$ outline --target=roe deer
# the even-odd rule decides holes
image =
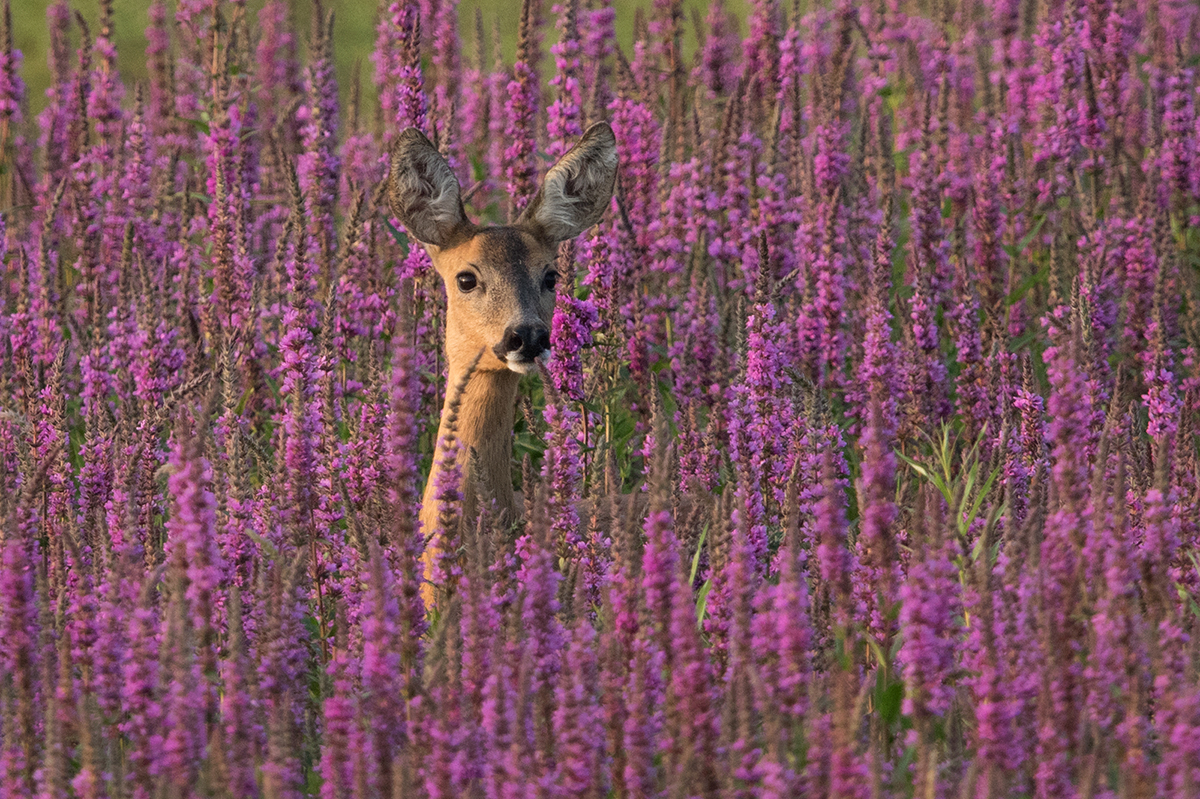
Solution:
[[[475,364],[460,398],[456,435],[466,454],[475,449],[475,458],[462,457],[463,519],[474,520],[478,512],[476,485],[495,500],[503,518],[514,522],[518,513],[511,481],[512,441],[516,393],[520,376],[536,369],[536,360],[549,355],[551,322],[556,298],[556,259],[558,243],[573,238],[599,221],[613,196],[618,160],[615,137],[608,123],[598,122],[550,169],[540,189],[514,224],[505,226],[476,226],[465,215],[458,182],[447,163],[424,135],[413,127],[402,131],[392,151],[387,190],[393,215],[403,223],[410,236],[424,245],[445,285],[447,297],[446,340],[448,378],[438,435],[438,448],[424,492],[420,521],[428,536],[438,516],[435,487],[440,472],[447,411],[455,389]],[[427,547],[426,576],[437,544]]]

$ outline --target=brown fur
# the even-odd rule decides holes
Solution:
[[[600,220],[610,201],[616,177],[617,157],[615,137],[607,123],[596,123],[550,171],[543,186],[514,226],[478,227],[466,218],[458,184],[447,164],[423,135],[412,128],[401,133],[392,152],[388,191],[392,211],[414,237],[423,242],[446,287],[448,387],[458,386],[474,362],[475,370],[462,393],[458,411],[457,438],[472,457],[463,456],[463,518],[471,523],[478,516],[477,486],[497,503],[503,517],[512,522],[518,513],[511,482],[511,454],[515,399],[520,375],[504,357],[504,339],[510,329],[530,325],[550,327],[557,294],[545,282],[553,268],[559,242],[573,237]],[[423,500],[420,522],[427,535],[433,531],[438,512],[434,489],[442,469],[442,452],[436,452]],[[469,292],[460,290],[456,281],[466,272],[478,282]],[[447,408],[443,408],[438,440],[443,441]],[[427,572],[438,543],[427,548]]]
[[[472,520],[477,514],[474,486],[478,482],[512,520],[516,513],[511,480],[511,441],[517,385],[520,379],[496,353],[496,346],[510,326],[539,321],[549,326],[553,316],[555,293],[540,290],[546,272],[553,268],[554,246],[516,227],[484,228],[464,244],[445,250],[429,249],[434,264],[447,286],[447,334],[448,386],[456,386],[478,355],[476,370],[466,387],[460,405],[457,435],[468,453],[474,447],[477,473],[465,468],[463,517]],[[436,458],[425,492],[421,516],[424,529],[429,532],[437,515],[434,488],[441,457]],[[468,270],[477,276],[478,286],[470,292],[460,292],[456,285],[457,274]],[[446,431],[439,429],[439,440]]]

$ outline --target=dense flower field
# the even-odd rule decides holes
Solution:
[[[1200,121],[1200,11],[1186,0],[838,4],[803,10],[759,0],[740,21],[719,1],[692,18],[665,0],[638,16],[632,50],[618,47],[606,0],[548,8],[525,0],[516,63],[494,57],[494,36],[477,17],[474,52],[462,52],[456,0],[384,3],[364,76],[334,75],[331,14],[316,1],[311,32],[293,31],[284,3],[153,2],[146,34],[149,81],[128,86],[117,72],[111,0],[93,31],[60,0],[49,9],[52,84],[44,113],[27,118],[19,53],[0,35],[0,795],[7,797],[980,797],[1195,797],[1200,795]],[[445,390],[444,288],[387,208],[388,143],[407,125],[424,129],[457,173],[474,219],[504,223],[528,203],[542,175],[592,121],[614,126],[621,162],[617,194],[601,224],[561,248],[552,361],[522,381],[513,467],[526,521],[460,518],[454,479],[441,491],[437,529],[420,530],[416,517]],[[444,553],[432,586],[423,588],[420,561],[428,540]]]

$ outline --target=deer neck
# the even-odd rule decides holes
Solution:
[[[455,434],[461,445],[458,458],[462,466],[463,517],[469,524],[477,520],[479,508],[479,490],[496,501],[497,510],[511,520],[515,518],[516,506],[511,479],[511,459],[515,401],[520,375],[507,370],[477,370],[472,374],[460,399]],[[438,513],[436,488],[441,469],[442,451],[436,452],[424,495],[421,514],[422,527],[426,536],[434,529]],[[447,412],[453,393],[466,371],[466,366],[451,361],[445,401],[442,411],[438,435],[439,448],[447,432]],[[476,457],[469,457],[473,448]]]

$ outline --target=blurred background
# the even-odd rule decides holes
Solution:
[[[335,10],[334,47],[340,92],[348,96],[356,62],[361,64],[362,97],[367,111],[374,103],[370,55],[374,44],[378,5],[372,2],[342,2],[326,0],[325,7]],[[24,54],[23,78],[26,82],[30,114],[35,116],[45,105],[45,91],[50,82],[47,64],[48,30],[46,10],[53,0],[11,0],[14,46]],[[483,27],[488,37],[498,28],[505,63],[511,64],[515,53],[521,3],[517,0],[464,0],[459,4],[460,36],[464,44],[463,53],[474,53],[477,9],[482,9]],[[145,38],[150,0],[114,0],[115,37],[121,73],[127,84],[146,78]],[[652,0],[615,0],[617,38],[628,55],[638,9],[648,10]],[[701,0],[684,0],[685,27],[684,54],[689,60],[697,44],[691,16],[706,13],[708,3]],[[312,3],[297,0],[289,3],[296,29],[306,42],[310,26]],[[546,37],[542,45],[548,57],[542,63],[552,69],[548,48],[553,44],[553,0],[543,0]],[[100,2],[71,2],[71,8],[81,14],[94,31]],[[738,16],[745,34],[745,0],[726,0],[726,6]],[[261,7],[264,0],[253,0],[247,4],[253,14]]]

